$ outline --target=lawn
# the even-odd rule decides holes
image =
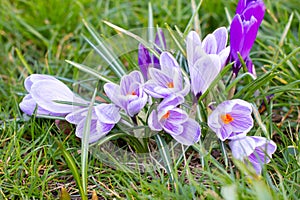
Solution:
[[[224,68],[195,107],[191,107],[193,100],[190,94],[186,98],[186,102],[181,108],[190,111],[189,116],[193,116],[201,127],[201,136],[199,141],[189,147],[176,143],[170,135],[161,132],[153,136],[144,119],[148,119],[153,107],[144,108],[136,119],[128,117],[122,110],[121,114],[123,121],[114,127],[111,132],[97,142],[88,145],[89,134],[81,140],[75,135],[76,126],[68,124],[63,117],[27,115],[18,106],[27,93],[23,81],[32,74],[47,74],[57,78],[86,100],[93,102],[107,102],[111,100],[104,93],[104,82],[119,83],[122,76],[138,69],[138,46],[141,41],[150,44],[147,40],[153,38],[158,26],[163,29],[167,42],[168,50],[177,60],[183,71],[188,72],[185,38],[190,30],[196,30],[201,39],[222,25],[228,29],[235,14],[237,0],[169,1],[133,1],[51,0],[47,1],[1,0],[0,6],[0,180],[0,199],[174,199],[300,199],[300,193],[300,41],[300,9],[298,0],[265,0],[266,12],[250,54],[256,71],[256,78],[246,71],[244,66],[234,79],[231,71],[232,63]],[[242,99],[250,103],[254,125],[247,135],[265,137],[274,141],[278,146],[269,163],[264,166],[261,174],[257,174],[252,168],[233,157],[228,140],[221,142],[207,123],[213,107],[227,99]],[[150,134],[147,139],[138,137],[137,134]],[[128,129],[128,122],[138,125]],[[85,133],[89,132],[88,126],[84,126]],[[92,103],[87,114],[91,112]]]

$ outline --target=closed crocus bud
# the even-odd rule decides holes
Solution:
[[[39,115],[64,116],[80,107],[73,105],[71,105],[72,103],[87,104],[87,102],[73,93],[65,84],[53,77],[48,75],[37,74],[33,74],[25,79],[24,86],[28,93],[23,99],[19,106],[22,111],[28,115],[32,115],[36,108],[36,113]],[[59,101],[70,102],[70,104],[57,103]]]
[[[138,64],[140,68],[140,70],[145,80],[148,80],[148,69],[152,67],[160,69],[160,67],[159,58],[149,52],[149,51],[144,45],[140,43],[138,49]],[[158,33],[157,31],[156,35],[154,43],[156,46],[153,48],[160,54],[161,54],[161,50],[164,50],[166,47],[166,42],[164,34],[162,30],[158,28]]]
[[[265,6],[262,0],[240,0],[237,7],[236,14],[233,19],[230,26],[230,61],[234,61],[235,63],[233,66],[233,72],[237,75],[242,65],[239,59],[238,54],[239,53],[245,62],[246,65],[249,72],[254,74],[253,65],[249,56],[250,51],[253,45],[256,38],[259,27],[263,19],[265,11]]]
[[[226,47],[228,35],[225,27],[222,27],[215,30],[212,34],[208,34],[204,39],[202,43],[199,36],[195,31],[191,31],[188,35],[186,39],[187,53],[187,58],[188,64],[191,80],[191,91],[195,97],[194,101],[197,102],[199,97],[205,92],[213,81],[217,76],[221,70],[225,65],[229,55],[230,50],[229,47]]]

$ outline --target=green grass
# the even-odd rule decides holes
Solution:
[[[85,60],[93,49],[84,38],[85,36],[95,44],[94,39],[83,23],[82,18],[100,35],[108,39],[117,32],[101,21],[106,20],[127,30],[148,26],[148,3],[143,1],[97,1],[87,0],[73,1],[69,0],[61,1],[57,0],[45,1],[36,0],[28,1],[17,1],[1,0],[0,6],[0,86],[0,199],[54,199],[58,197],[62,187],[66,188],[69,194],[74,198],[79,196],[79,188],[76,184],[76,177],[64,152],[68,152],[73,159],[75,168],[80,169],[81,145],[80,141],[74,134],[74,128],[68,133],[57,128],[54,121],[49,119],[29,118],[23,115],[18,106],[25,93],[23,82],[26,77],[32,73],[41,73],[53,75],[62,79],[71,87],[73,81],[84,74],[64,60],[70,60],[77,63],[97,64],[98,59]],[[250,134],[260,135],[272,138],[279,147],[261,176],[252,175],[246,176],[243,172],[248,171],[245,166],[235,161],[229,163],[229,167],[225,166],[223,157],[214,138],[210,138],[209,130],[204,126],[202,139],[205,150],[198,144],[187,152],[178,162],[171,159],[170,171],[158,168],[144,172],[136,169],[124,170],[122,165],[113,168],[91,154],[88,159],[88,187],[87,192],[90,198],[93,190],[103,199],[121,198],[132,199],[228,199],[235,196],[239,199],[298,199],[300,195],[300,147],[299,143],[300,129],[300,96],[299,91],[300,67],[300,12],[298,0],[265,0],[267,11],[257,39],[251,53],[257,71],[258,79],[254,81],[244,78],[238,82],[237,89],[236,97],[242,98],[259,106],[267,94],[276,94],[261,116],[261,123],[256,123]],[[152,1],[154,23],[165,28],[165,23],[172,27],[176,26],[183,32],[192,14],[191,4],[184,1],[157,1]],[[204,0],[199,11],[201,30],[203,36],[220,26],[229,26],[224,8],[226,6],[232,18],[237,1]],[[127,62],[132,64],[126,70],[136,68],[136,54],[132,57],[124,55],[121,60],[123,64]],[[118,80],[114,73],[102,67],[100,72],[114,80]],[[256,90],[260,91],[260,95],[253,95]],[[266,131],[262,128],[259,124],[265,124]]]

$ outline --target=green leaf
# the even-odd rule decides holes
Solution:
[[[81,146],[81,162],[82,180],[82,185],[84,190],[84,194],[87,195],[87,190],[88,182],[87,184],[88,176],[87,172],[88,170],[88,159],[89,143],[90,129],[91,125],[92,111],[94,104],[97,91],[98,88],[96,87],[91,101],[89,107],[85,122],[83,130],[83,134]]]
[[[68,166],[71,171],[74,178],[78,187],[80,195],[81,196],[83,200],[87,200],[87,196],[85,194],[81,180],[80,173],[79,175],[78,167],[75,162],[73,156],[65,149],[63,145],[58,139],[54,138],[55,142],[57,143],[59,148],[63,155],[65,160],[66,161]]]
[[[99,73],[95,70],[87,66],[77,63],[73,62],[74,61],[64,60],[68,63],[72,65],[82,71],[92,75],[93,76],[105,82],[109,83],[113,83],[114,82],[110,80]]]

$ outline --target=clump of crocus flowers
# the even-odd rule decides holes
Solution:
[[[186,58],[189,72],[184,73],[182,68],[172,54],[164,50],[166,46],[165,36],[160,28],[154,41],[155,45],[154,51],[158,52],[159,58],[152,53],[141,43],[138,48],[138,64],[141,70],[135,70],[122,77],[119,83],[105,83],[103,87],[106,96],[110,99],[109,103],[98,102],[93,105],[91,109],[89,142],[93,143],[106,136],[122,119],[124,115],[132,119],[133,126],[137,124],[137,118],[142,110],[147,116],[144,121],[151,131],[167,133],[178,142],[185,145],[192,145],[200,140],[201,134],[201,127],[199,121],[184,104],[188,104],[185,97],[190,96],[192,100],[191,108],[198,104],[199,98],[204,94],[226,64],[233,62],[233,73],[237,75],[242,65],[239,56],[244,60],[249,72],[254,73],[254,67],[250,58],[249,53],[252,47],[264,15],[265,7],[262,0],[241,0],[238,4],[236,13],[230,26],[230,46],[226,44],[229,36],[225,27],[218,28],[212,34],[208,34],[202,41],[197,33],[192,31],[186,36]],[[253,125],[251,104],[240,99],[222,101],[211,113],[207,123],[221,141],[229,140],[229,144],[233,157],[251,164],[259,175],[261,173],[262,165],[269,162],[272,155],[276,149],[276,144],[272,141],[260,136],[247,136]],[[75,135],[82,139],[89,108],[89,102],[71,91],[66,85],[59,80],[49,75],[34,74],[26,78],[24,85],[28,93],[20,104],[21,110],[25,113],[42,117],[46,115],[64,117],[68,122],[76,125]]]

